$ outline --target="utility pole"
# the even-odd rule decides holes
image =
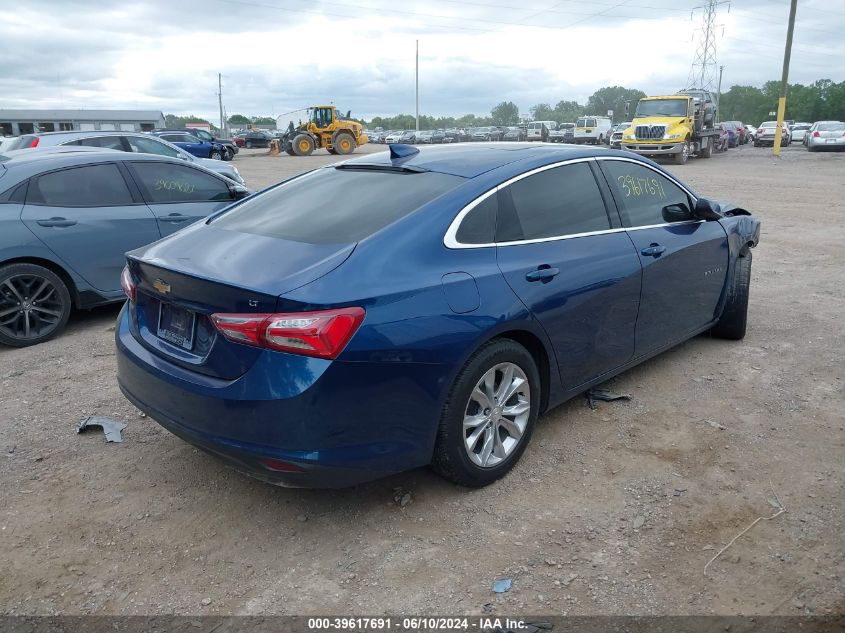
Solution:
[[[218,97],[219,105],[220,127],[220,131],[221,135],[224,134],[224,120],[222,100],[222,74],[218,72]]]
[[[794,27],[795,18],[797,6],[797,0],[791,0],[787,36],[784,55],[784,59],[777,114],[777,127],[773,147],[773,155],[780,156],[782,129],[785,112],[785,106],[788,83],[788,76]]]
[[[415,82],[416,107],[415,114],[415,126],[416,132],[419,132],[419,40],[416,40],[416,59]]]
[[[719,76],[717,92],[717,100],[716,119],[715,123],[718,123],[720,118],[721,110],[720,102],[721,98],[721,88],[723,71],[725,67],[724,65],[720,65],[719,70]]]

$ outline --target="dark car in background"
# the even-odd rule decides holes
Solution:
[[[194,156],[216,160],[222,160],[227,153],[222,144],[205,141],[194,135],[182,132],[151,132],[150,134],[167,141],[183,149]]]
[[[510,144],[465,144],[384,151],[320,168],[272,187],[149,247],[129,253],[124,276],[128,300],[119,317],[115,334],[119,386],[130,402],[173,433],[261,479],[281,485],[339,487],[430,464],[444,477],[466,486],[484,486],[505,475],[522,456],[541,413],[702,332],[733,340],[745,336],[752,249],[760,237],[760,221],[746,211],[704,200],[659,165],[629,153],[567,145],[526,145],[515,152]],[[685,354],[692,367],[696,362],[688,349],[676,352],[672,369]],[[530,458],[543,462],[542,446]],[[219,253],[233,254],[223,265]]]
[[[238,170],[233,164],[218,160],[197,157],[164,139],[148,133],[115,131],[62,131],[27,135],[19,138],[15,148],[23,148],[35,150],[63,146],[77,146],[108,149],[137,153],[147,153],[179,159],[211,170],[241,185],[245,183]]]
[[[737,135],[738,139],[737,141],[738,145],[743,145],[748,143],[749,139],[746,129],[744,125],[741,121],[728,121],[728,123],[732,125]]]
[[[216,137],[206,130],[195,128],[161,128],[152,131],[157,132],[179,132],[193,135],[205,142],[220,144],[224,148],[223,160],[232,160],[239,150],[238,146],[232,140],[222,139]]]
[[[507,128],[502,138],[503,141],[526,141],[526,131],[524,128],[517,126],[512,126]]]
[[[206,169],[174,158],[83,147],[55,147],[40,151],[20,150],[0,155],[0,344],[22,347],[40,343],[61,332],[73,308],[87,308],[124,299],[121,288],[121,274],[126,252],[156,241],[249,194],[245,188]]]
[[[501,140],[501,136],[500,132],[497,128],[489,127],[479,127],[473,129],[470,134],[470,141],[497,141]]]
[[[740,133],[736,125],[733,122],[727,121],[721,123],[722,128],[727,132],[728,138],[728,147],[733,148],[737,147],[740,143]]]
[[[250,131],[248,132],[243,132],[237,135],[233,139],[237,146],[249,149],[254,148],[268,148],[273,137],[269,132],[259,131]]]

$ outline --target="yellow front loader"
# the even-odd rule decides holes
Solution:
[[[364,134],[362,124],[349,118],[349,112],[345,117],[341,117],[334,106],[315,106],[307,109],[308,115],[307,122],[300,122],[300,126],[295,126],[291,123],[281,141],[281,150],[293,156],[309,156],[315,149],[324,148],[333,154],[345,155],[353,152],[357,146],[367,143],[368,137]]]

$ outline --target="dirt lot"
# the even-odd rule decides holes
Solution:
[[[523,460],[507,478],[483,490],[463,490],[422,469],[348,490],[318,491],[275,488],[242,476],[168,433],[125,402],[116,385],[113,340],[114,307],[76,315],[64,336],[30,350],[0,349],[0,613],[210,614],[543,613],[596,614],[819,614],[843,612],[845,473],[843,446],[845,351],[842,316],[845,311],[845,154],[810,154],[793,145],[776,161],[769,150],[746,147],[670,169],[707,196],[733,200],[759,213],[764,222],[761,245],[755,250],[749,334],[741,343],[699,337],[616,378],[611,388],[634,395],[630,402],[603,403],[591,411],[580,397],[544,415]],[[239,154],[235,162],[253,189],[337,157],[269,157],[258,150]],[[77,436],[76,423],[91,413],[112,416],[128,422],[123,444],[106,444],[98,431]],[[706,562],[756,517],[773,514],[771,485],[789,512],[757,524],[702,574]],[[510,593],[492,594],[491,581],[506,576],[514,579]],[[412,493],[405,508],[393,501],[396,488]]]

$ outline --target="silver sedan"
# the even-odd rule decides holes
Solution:
[[[812,132],[808,132],[806,137],[808,151],[816,151],[828,149],[833,150],[841,150],[845,149],[845,122],[833,121],[825,121],[816,123]]]

